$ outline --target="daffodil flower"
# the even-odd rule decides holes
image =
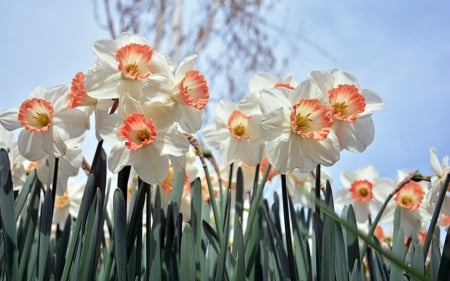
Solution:
[[[160,183],[166,178],[169,168],[169,158],[176,172],[185,166],[185,154],[188,150],[189,144],[186,138],[182,133],[178,131],[175,124],[168,128],[157,128],[153,121],[145,118],[144,114],[140,113],[133,113],[123,118],[118,114],[110,115],[105,119],[100,133],[104,140],[111,146],[111,150],[108,161],[108,166],[113,173],[118,173],[125,165],[131,165],[134,169],[139,177],[146,182],[151,184]]]
[[[202,73],[197,70],[193,69],[194,64],[196,59],[196,55],[191,55],[183,60],[176,69],[174,74],[168,72],[167,80],[152,81],[146,84],[143,89],[143,94],[142,107],[147,118],[151,118],[159,126],[167,126],[177,122],[184,131],[189,133],[193,133],[199,130],[202,124],[202,120],[204,109],[209,100],[209,88],[206,79]]]
[[[291,93],[275,88],[262,90],[260,98],[260,104],[263,116],[260,122],[260,127],[261,135],[265,142],[267,157],[272,166],[281,174],[285,174],[298,168],[303,172],[308,172],[314,169],[317,164],[329,166],[335,163],[340,157],[340,152],[338,139],[332,130],[332,119],[330,110],[316,98],[311,98],[311,93],[314,89],[314,85],[309,80],[305,80]],[[314,90],[318,91],[317,86]]]
[[[23,128],[18,137],[18,147],[20,154],[31,161],[41,159],[48,155],[55,157],[61,157],[65,155],[67,148],[66,141],[81,136],[89,126],[89,122],[87,114],[81,110],[67,108],[67,98],[68,88],[65,86],[56,86],[49,89],[38,87],[31,93],[30,98],[24,101],[19,109],[12,109],[6,110],[0,114],[0,123],[8,130],[14,130],[19,128]]]
[[[262,160],[263,146],[263,140],[260,135],[259,130],[258,123],[261,117],[260,115],[252,115],[252,110],[240,105],[247,102],[243,101],[239,105],[227,100],[221,100],[217,106],[216,112],[217,114],[215,120],[204,127],[202,131],[204,138],[205,144],[220,151],[221,159],[222,163],[226,165],[232,162],[241,160],[249,165],[256,166]]]
[[[341,150],[344,149],[351,151],[361,152],[365,150],[367,146],[373,142],[374,136],[374,124],[371,115],[382,107],[383,103],[381,98],[375,93],[369,90],[360,88],[356,78],[349,73],[334,69],[329,72],[321,71],[313,71],[308,75],[321,90],[321,92],[318,97],[329,106],[332,112],[333,122],[333,129],[338,137]]]
[[[392,180],[388,178],[381,178],[375,167],[368,165],[369,166],[364,166],[354,171],[343,171],[340,175],[341,187],[335,194],[334,199],[336,206],[342,207],[347,204],[352,204],[358,222],[361,223],[367,222],[370,216],[374,218],[388,196],[395,188]]]

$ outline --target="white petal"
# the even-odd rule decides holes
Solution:
[[[217,122],[213,121],[203,127],[202,132],[203,138],[206,145],[213,148],[219,149],[220,146],[223,141],[225,141],[231,137],[229,131],[226,127],[220,126]]]
[[[119,95],[117,91],[118,83],[121,79],[122,73],[116,70],[112,70],[108,68],[102,68],[102,64],[96,67],[95,72],[88,72],[85,77],[85,83],[88,94],[90,96],[97,99],[110,99],[119,98]]]
[[[435,175],[441,175],[443,172],[440,162],[437,156],[437,152],[435,148],[430,148],[430,161],[431,169]]]
[[[244,114],[252,116],[255,115],[261,115],[262,113],[259,104],[259,94],[255,93],[251,93],[244,97],[239,103],[239,108]]]
[[[289,96],[289,98],[291,102],[291,104],[295,104],[300,102],[303,99],[318,99],[322,102],[326,104],[328,104],[328,98],[317,84],[311,79],[306,79],[297,86]]]
[[[67,148],[65,141],[66,142],[68,138],[66,132],[63,131],[55,127],[51,127],[48,131],[42,134],[42,142],[43,140],[42,149],[47,153],[55,157],[61,157],[65,155]]]
[[[104,40],[99,40],[93,43],[92,49],[97,56],[98,56],[100,60],[108,64],[109,67],[113,69],[116,68],[118,64],[116,58],[115,60],[115,55],[119,47],[117,43],[113,40],[109,39],[102,39]]]
[[[306,157],[310,159],[316,163],[316,164],[320,164],[326,166],[330,166],[339,160],[340,156],[340,152],[339,143],[337,138],[334,134],[330,133],[326,139],[321,141],[317,141],[312,139],[306,138],[302,140],[303,148]]]
[[[324,94],[328,93],[328,91],[334,87],[334,79],[332,75],[328,72],[322,71],[313,71],[309,73],[309,75],[321,90]]]
[[[188,150],[189,146],[189,142],[184,134],[183,134],[177,130],[175,126],[172,126],[164,135],[162,141],[162,147],[161,152],[160,150],[161,155],[167,155],[180,156],[185,155],[185,154]]]
[[[273,74],[269,73],[260,73],[250,78],[249,83],[249,87],[250,93],[258,92],[259,91],[265,88],[273,88],[277,82],[277,79]]]
[[[357,86],[359,88],[357,80],[355,76],[348,72],[342,71],[337,69],[333,69],[332,71],[331,69],[331,74],[334,78],[334,86],[332,87],[336,87],[340,84],[352,84]]]
[[[27,159],[31,161],[40,160],[46,156],[46,152],[42,149],[43,145],[43,137],[41,133],[33,133],[26,130],[22,130],[18,137],[18,149],[21,155]]]
[[[271,141],[277,138],[283,141],[287,141],[291,133],[289,118],[289,113],[283,108],[279,108],[267,114],[260,120],[260,133],[262,138],[267,141]]]
[[[190,55],[182,60],[177,69],[175,72],[175,79],[176,81],[180,81],[184,76],[187,71],[193,69],[194,66],[196,61],[197,55]]]
[[[204,111],[200,110],[197,109],[189,106],[179,105],[177,107],[180,113],[180,118],[179,123],[182,129],[189,133],[194,133],[198,131],[201,127],[202,123],[202,119]]]
[[[19,110],[16,108],[10,108],[0,113],[0,124],[6,129],[10,131],[15,130],[21,127],[21,125],[18,119],[18,114]]]
[[[130,150],[125,147],[124,146],[119,144],[120,145],[114,145],[111,149],[108,161],[108,165],[110,170],[114,173],[118,173],[124,166],[133,164],[129,162],[135,162],[131,160],[131,155]]]
[[[63,131],[65,131],[69,138],[75,138],[80,136],[84,134],[89,127],[89,119],[87,114],[83,111],[76,109],[66,109],[59,112],[54,116],[53,123],[53,127],[59,128]]]
[[[362,93],[364,95],[366,104],[364,112],[360,113],[357,117],[369,116],[375,112],[376,111],[380,110],[383,106],[383,102],[380,96],[379,96],[375,93],[369,90],[363,88]]]
[[[273,111],[278,109],[281,108],[291,109],[292,105],[288,97],[286,92],[279,89],[274,88],[272,89],[265,89],[261,91],[260,102],[260,107],[263,114],[264,115],[266,115]]]
[[[338,138],[341,149],[344,149],[355,152],[362,152],[373,142],[375,133],[373,121],[371,117],[367,117],[365,118],[360,118],[356,119],[353,123],[348,123],[344,121],[339,120],[335,120],[333,124],[333,128]]]
[[[141,179],[150,184],[160,183],[165,179],[168,173],[169,163],[168,156],[160,155],[157,152],[157,150],[153,149],[152,146],[148,146],[143,149],[142,154],[141,161],[133,166],[136,172]]]

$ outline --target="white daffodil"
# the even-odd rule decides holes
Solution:
[[[114,173],[119,172],[125,165],[131,165],[141,179],[150,184],[159,183],[165,179],[168,173],[170,159],[176,172],[185,167],[185,154],[188,150],[189,144],[186,138],[182,133],[178,131],[175,125],[159,130],[151,120],[146,120],[143,113],[133,113],[122,119],[119,114],[110,115],[104,121],[100,134],[111,147],[111,152],[109,156],[108,162],[110,170]]]
[[[343,171],[340,176],[340,179],[342,186],[334,195],[334,201],[336,206],[343,207],[348,204],[352,204],[358,222],[360,223],[367,222],[370,216],[374,218],[388,196],[394,189],[394,183],[391,179],[385,178],[380,178],[378,172],[375,167],[369,165],[360,168],[354,171]]]
[[[292,93],[288,94],[284,91],[276,88],[263,90],[260,97],[260,104],[263,116],[260,122],[260,130],[262,138],[267,142],[265,146],[268,160],[277,172],[282,173],[287,173],[297,168],[304,172],[308,172],[315,168],[317,164],[329,166],[335,163],[340,157],[340,152],[338,139],[332,130],[332,119],[330,110],[316,98],[311,98],[312,92],[320,90],[315,85],[308,80],[304,80]]]
[[[96,63],[86,74],[86,84],[90,90],[87,95],[97,99],[109,99],[120,98],[126,94],[128,94],[137,99],[141,94],[140,87],[134,87],[135,84],[139,85],[147,79],[159,79],[170,71],[169,65],[165,56],[155,51],[150,47],[145,38],[139,35],[127,33],[122,33],[115,40],[107,39],[95,41],[92,48],[98,59]]]
[[[313,71],[308,75],[318,86],[321,90],[319,97],[331,108],[333,120],[333,129],[338,137],[341,149],[345,149],[351,151],[361,152],[365,150],[368,145],[371,144],[374,138],[374,127],[371,115],[382,107],[383,103],[381,98],[375,93],[369,90],[360,88],[356,79],[353,75],[333,68],[330,72],[318,71]]]
[[[203,111],[209,99],[209,90],[207,82],[204,76],[198,71],[193,69],[196,58],[195,54],[184,59],[179,65],[173,74],[167,75],[167,80],[151,81],[144,86],[142,107],[147,118],[151,118],[159,126],[167,126],[177,122],[183,130],[189,133],[193,133],[199,130],[202,124]]]
[[[394,216],[394,212],[397,207],[400,207],[400,227],[402,227],[405,232],[405,237],[413,237],[416,235],[422,224],[428,222],[431,218],[431,213],[433,208],[425,199],[426,193],[429,189],[428,184],[430,183],[423,181],[417,182],[411,180],[402,186],[400,190],[394,195],[394,203],[388,206],[383,222],[386,223],[393,223]],[[397,173],[396,185],[404,181],[404,179],[410,174],[406,171],[398,170]]]
[[[241,160],[251,166],[255,166],[262,160],[263,148],[263,140],[260,135],[259,130],[258,123],[261,117],[260,115],[252,115],[253,112],[245,107],[227,100],[222,100],[217,104],[216,116],[215,120],[204,127],[202,131],[206,145],[218,149],[220,152],[222,163],[226,165],[232,162]],[[241,103],[246,103],[244,99]]]
[[[23,127],[18,137],[18,148],[20,153],[26,158],[31,161],[41,159],[48,155],[55,157],[63,157],[67,150],[66,141],[81,136],[89,126],[89,122],[87,114],[81,110],[67,108],[67,98],[68,88],[65,86],[56,86],[48,89],[38,87],[31,93],[30,98],[24,101],[19,109],[10,109],[5,111],[0,114],[0,123],[8,130],[14,130]]]
[[[286,74],[280,77],[276,77],[276,76],[270,73],[263,72],[256,75],[250,78],[249,83],[249,87],[250,93],[255,93],[267,88],[276,88],[285,89],[291,91],[299,84],[292,74]]]

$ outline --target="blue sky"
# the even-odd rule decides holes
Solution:
[[[382,176],[395,177],[397,169],[420,170],[425,174],[429,173],[429,149],[432,145],[437,149],[439,156],[450,155],[450,117],[448,109],[450,102],[449,80],[450,46],[450,1],[294,1],[280,1],[272,16],[274,25],[285,27],[291,42],[300,48],[290,58],[290,68],[284,72],[293,72],[300,82],[313,69],[327,70],[335,67],[352,73],[358,78],[361,87],[370,89],[378,93],[384,100],[384,108],[374,114],[376,134],[373,144],[362,154],[343,152],[340,160],[331,170],[334,176],[343,169],[355,169],[367,164],[372,164],[378,168]],[[93,41],[109,37],[108,33],[100,28],[94,21],[92,1],[3,1],[0,5],[3,12],[0,21],[3,30],[2,43],[0,49],[4,66],[0,80],[3,86],[0,110],[18,106],[36,86],[50,87],[59,84],[69,84],[76,71],[85,71],[96,60],[90,48]],[[276,47],[277,52],[287,52],[290,46],[281,40]],[[92,146],[92,139],[88,137],[86,147]]]

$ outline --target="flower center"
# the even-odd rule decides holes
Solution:
[[[372,188],[373,190],[373,185],[370,181],[366,180],[356,180],[351,184],[350,191],[352,198],[360,202],[365,203],[369,202],[373,197]]]
[[[290,118],[292,130],[294,133],[302,137],[308,138],[312,138],[319,141],[325,139],[331,129],[332,125],[332,120],[330,111],[317,99],[302,99],[299,103],[295,104],[291,113]]]
[[[119,63],[118,70],[122,72],[124,78],[129,79],[136,80],[140,80],[149,77],[151,74],[150,68],[153,51],[148,45],[133,43],[120,48],[116,53],[116,59]]]
[[[52,123],[53,116],[54,112],[53,106],[47,101],[43,99],[36,98],[32,98],[27,100],[22,103],[19,110],[18,119],[22,126],[26,129],[33,132],[44,132],[48,131],[49,127]]]
[[[237,110],[236,110],[234,111],[233,111],[228,120],[228,128],[230,132],[233,137],[239,140],[246,140],[250,138],[250,136],[248,132],[248,127],[250,119],[250,116],[246,116],[241,112]]]
[[[329,95],[329,102],[331,106],[333,117],[340,120],[348,122],[354,122],[358,114],[364,112],[366,104],[364,96],[360,94],[358,89],[355,85],[345,84],[339,84],[338,87],[330,89],[328,93]]]
[[[87,95],[87,92],[85,88],[84,81],[85,76],[82,72],[78,72],[72,80],[72,84],[70,89],[69,96],[68,108],[74,108],[80,106],[94,106],[97,102],[97,100]]]
[[[198,71],[194,70],[188,70],[179,85],[179,92],[180,90],[182,100],[188,105],[193,107],[201,111],[206,105],[208,101],[209,97],[209,91],[208,86],[206,80],[202,74]]]
[[[397,204],[402,207],[411,211],[417,210],[419,208],[422,201],[424,197],[424,192],[422,187],[419,183],[412,181],[410,181],[402,187],[398,193],[396,195],[394,199]]]
[[[155,124],[150,120],[146,122],[144,115],[140,113],[134,113],[127,116],[123,122],[123,123],[118,129],[118,135],[126,140],[125,145],[128,149],[137,150],[151,143],[155,140],[157,135],[156,128]]]
[[[275,88],[282,88],[290,90],[294,90],[294,87],[288,83],[283,83],[279,82],[275,84],[274,87]]]

